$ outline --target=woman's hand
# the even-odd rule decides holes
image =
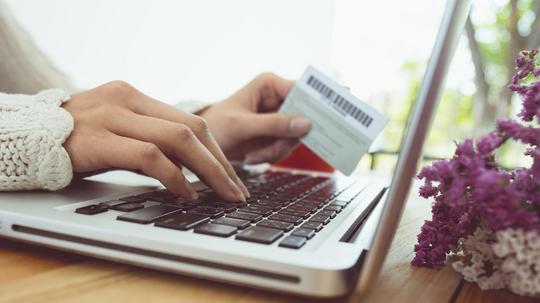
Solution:
[[[234,160],[242,160],[250,164],[275,161],[286,156],[298,143],[298,138],[306,134],[310,128],[310,122],[304,117],[288,115],[276,112],[294,84],[293,81],[286,80],[270,73],[260,75],[227,99],[209,107],[200,114],[207,122],[209,127],[217,141],[229,159]]]
[[[179,110],[174,107],[150,98],[124,82],[114,81],[85,92],[76,94],[62,106],[73,116],[75,124],[74,130],[64,145],[72,161],[74,172],[90,172],[99,170],[116,168],[140,171],[159,180],[171,191],[188,198],[197,198],[197,193],[183,175],[181,170],[182,164],[190,169],[203,181],[217,192],[223,198],[232,201],[244,200],[249,194],[246,188],[240,180],[217,143],[210,133],[208,126],[204,119]]]

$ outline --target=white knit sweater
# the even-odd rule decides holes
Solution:
[[[54,190],[62,188],[68,185],[72,178],[72,166],[68,154],[62,145],[73,129],[74,125],[72,117],[67,111],[60,107],[62,103],[68,100],[69,96],[61,89],[50,89],[34,95],[13,95],[0,93],[0,154],[2,158],[0,165],[0,191],[13,190],[43,189]]]

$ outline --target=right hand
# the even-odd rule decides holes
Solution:
[[[177,193],[186,198],[194,199],[198,194],[182,173],[181,167],[185,166],[195,173],[204,182],[211,187],[223,198],[230,201],[245,201],[245,197],[249,197],[249,193],[209,131],[206,120],[146,96],[125,82],[114,81],[93,89],[72,95],[71,99],[63,104],[63,108],[71,114],[74,120],[74,129],[64,145],[71,159],[74,172],[84,173],[108,169],[125,169],[138,171],[157,179],[171,191]]]

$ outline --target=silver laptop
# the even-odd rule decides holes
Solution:
[[[198,202],[186,201],[160,187],[155,180],[125,172],[112,172],[76,182],[64,190],[56,192],[20,192],[0,194],[0,236],[95,257],[212,280],[309,297],[326,298],[344,296],[354,289],[365,292],[374,280],[385,258],[398,223],[421,153],[421,149],[437,103],[446,73],[469,10],[470,1],[450,0],[447,6],[408,128],[392,181],[361,176],[345,177],[341,175],[273,168],[269,166],[236,167],[253,196],[245,205],[224,202],[202,183],[194,183],[201,196]]]

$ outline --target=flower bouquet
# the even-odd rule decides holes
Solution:
[[[468,139],[458,144],[454,156],[450,159],[437,161],[421,170],[417,177],[424,180],[419,193],[425,198],[433,198],[432,219],[424,223],[414,248],[415,254],[412,264],[417,266],[444,267],[448,254],[456,257],[452,265],[455,270],[462,274],[465,280],[475,282],[483,289],[507,288],[516,294],[540,297],[540,126],[540,65],[536,61],[537,50],[521,51],[516,61],[517,72],[508,88],[516,93],[522,98],[521,123],[514,120],[498,120],[495,130],[475,140]],[[493,154],[506,140],[515,140],[527,145],[525,155],[532,158],[530,167],[521,167],[506,171],[497,162]]]

